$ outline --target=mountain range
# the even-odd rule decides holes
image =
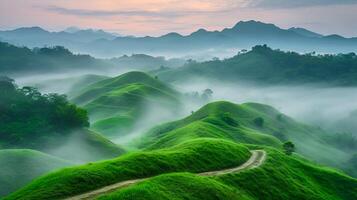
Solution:
[[[61,45],[75,52],[86,53],[96,56],[114,57],[125,54],[142,53],[158,54],[193,55],[199,53],[206,52],[210,53],[224,51],[228,49],[246,49],[259,44],[266,44],[272,47],[290,51],[305,52],[335,53],[354,52],[357,50],[357,38],[348,38],[338,35],[324,35],[302,28],[297,28],[283,29],[275,25],[256,21],[242,21],[230,28],[226,28],[220,31],[208,31],[204,29],[200,29],[188,35],[183,35],[173,32],[158,37],[144,36],[146,37],[119,36],[99,30],[84,30],[70,29],[72,31],[50,32],[38,27],[23,28],[7,31],[0,31],[0,40],[14,44],[35,47]]]

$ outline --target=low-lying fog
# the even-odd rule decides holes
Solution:
[[[226,84],[218,82],[200,80],[195,82],[177,83],[174,87],[182,93],[201,92],[209,87],[213,92],[211,101],[225,100],[237,103],[252,102],[264,103],[272,106],[284,113],[300,121],[324,128],[331,132],[351,132],[357,135],[356,126],[350,116],[352,112],[357,110],[357,87],[327,87],[315,85],[287,86],[263,86],[244,83]],[[16,79],[16,82],[21,86],[26,85],[35,86],[45,93],[51,92],[64,93],[68,93],[76,82],[76,79],[84,73],[76,73],[72,74],[60,74],[40,76],[35,76]],[[126,143],[136,136],[144,132],[151,127],[167,121],[179,119],[190,114],[191,111],[199,109],[205,103],[192,103],[190,100],[183,103],[185,106],[180,114],[176,113],[174,116],[167,113],[163,115],[164,111],[158,112],[153,111],[159,108],[147,108],[146,116],[139,120],[138,125],[133,133],[123,138],[118,138],[119,143]],[[116,76],[120,74],[111,74],[111,76]]]
[[[210,88],[213,92],[212,101],[225,100],[237,103],[254,102],[271,105],[280,111],[300,121],[310,124],[320,126],[331,131],[350,131],[350,127],[339,127],[337,123],[344,119],[348,118],[352,112],[357,110],[357,87],[327,87],[315,85],[291,86],[259,86],[245,83],[225,84],[217,82],[199,80],[199,83],[188,83],[176,85],[177,88],[183,92],[203,91],[205,89]]]

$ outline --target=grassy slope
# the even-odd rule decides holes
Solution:
[[[184,199],[203,199],[208,200],[219,199],[223,200],[240,199],[272,199],[276,200],[281,199],[343,199],[348,200],[357,198],[357,180],[347,176],[329,168],[320,167],[298,157],[289,157],[274,149],[266,148],[269,157],[261,167],[249,170],[236,174],[230,174],[219,177],[214,177],[210,178],[204,177],[200,177],[190,174],[170,174],[158,176],[141,183],[120,190],[111,194],[100,197],[99,200],[120,199],[140,199],[150,200],[173,199],[177,200]]]
[[[64,139],[55,139],[51,142],[49,146],[55,147],[55,149],[44,149],[44,151],[48,151],[49,153],[62,158],[78,162],[87,162],[113,158],[125,153],[124,149],[97,133],[86,129],[76,131],[69,136]]]
[[[52,170],[71,165],[72,163],[60,159],[34,150],[22,149],[9,149],[5,150],[0,150],[0,197],[8,194],[23,186],[31,181],[35,178],[48,172]]]
[[[177,97],[180,95],[177,92],[158,80],[157,80],[142,72],[130,72],[114,78],[107,79],[88,86],[81,94],[73,99],[73,101],[82,105],[87,109],[93,122],[92,127],[95,130],[110,136],[121,134],[125,134],[126,131],[130,131],[134,124],[144,113],[145,107],[149,104],[157,104],[171,109],[176,107],[178,103]]]
[[[246,147],[235,143],[223,140],[205,139],[200,139],[181,144],[171,148],[153,151],[133,153],[111,160],[96,163],[92,163],[82,166],[64,169],[56,172],[51,173],[36,180],[22,189],[4,199],[24,199],[28,200],[35,199],[56,199],[78,194],[104,186],[125,180],[147,177],[169,172],[202,172],[233,167],[241,164],[250,158],[250,153]]]
[[[139,142],[138,147],[154,149],[170,146],[194,138],[208,137],[211,138],[222,138],[245,143],[267,145],[277,147],[281,145],[280,141],[292,140],[297,145],[297,151],[319,162],[341,167],[338,165],[346,160],[347,154],[325,143],[319,138],[324,132],[319,129],[301,124],[282,114],[270,106],[253,103],[248,103],[239,105],[227,102],[214,102],[203,107],[192,115],[180,120],[165,124],[154,128],[147,133]],[[263,118],[264,122],[263,126],[259,126],[253,121],[259,117]],[[332,157],[330,155],[337,155]]]

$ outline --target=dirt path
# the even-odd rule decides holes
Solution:
[[[199,173],[196,175],[203,176],[218,176],[226,174],[239,172],[243,170],[246,170],[258,167],[263,164],[266,158],[266,152],[262,150],[254,150],[250,152],[252,153],[252,154],[248,161],[247,161],[241,165],[235,168],[209,172]],[[76,196],[65,199],[68,200],[87,200],[94,199],[99,196],[103,194],[112,192],[118,189],[144,181],[150,178],[145,178],[143,179],[139,179],[124,181],[111,185],[102,188],[86,193]]]

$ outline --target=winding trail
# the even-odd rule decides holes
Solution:
[[[263,150],[252,150],[251,153],[252,153],[250,158],[246,162],[239,166],[234,168],[208,172],[199,173],[196,175],[203,176],[218,176],[227,174],[232,173],[236,173],[245,170],[252,169],[258,167],[263,164],[266,158],[266,152]],[[124,181],[114,184],[95,190],[79,195],[75,196],[65,199],[66,200],[91,200],[101,195],[115,191],[121,188],[129,186],[146,180],[152,178],[150,177],[148,178],[147,178],[131,180]]]

